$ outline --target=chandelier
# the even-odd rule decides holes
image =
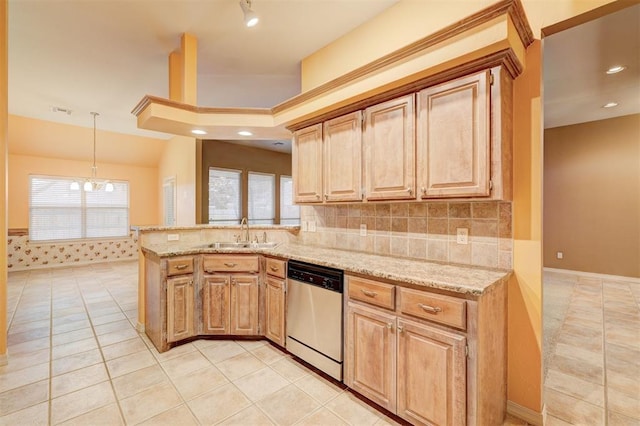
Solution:
[[[91,177],[84,180],[83,189],[85,192],[98,191],[103,190],[107,192],[114,192],[114,185],[107,180],[105,181],[98,181],[97,178],[96,153],[96,117],[100,114],[96,112],[89,113],[93,116],[93,164],[91,168]],[[70,186],[70,190],[80,190],[80,183],[77,181],[73,181]]]

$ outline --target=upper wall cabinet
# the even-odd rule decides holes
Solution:
[[[370,107],[365,110],[364,154],[365,198],[371,200],[415,199],[415,132],[414,127],[415,119],[414,108],[416,97],[412,94]]]
[[[471,197],[499,199],[511,198],[511,140],[510,127],[503,127],[511,121],[511,82],[497,66],[496,68],[460,78],[450,82],[427,88],[418,93],[417,155],[418,181],[421,199]],[[508,114],[509,119],[505,120],[503,114]]]
[[[324,122],[324,162],[324,199],[329,202],[336,201],[362,201],[362,114],[360,110],[355,112]]]
[[[292,148],[292,170],[294,190],[294,201],[297,203],[313,203],[322,202],[322,187],[323,183],[322,168],[323,145],[322,140],[322,123],[320,123],[295,132]]]

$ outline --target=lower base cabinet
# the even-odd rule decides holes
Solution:
[[[285,346],[285,281],[284,279],[267,276],[265,288],[265,337],[275,343],[283,347]]]
[[[254,274],[217,274],[205,276],[203,282],[202,314],[203,318],[203,327],[202,334],[223,335],[257,335],[259,319],[258,310],[258,276]]]
[[[187,275],[182,277],[168,278],[166,282],[167,286],[167,342],[174,342],[194,336],[195,331],[194,322],[194,282],[192,276]]]
[[[414,424],[435,425],[464,425],[466,416],[465,402],[466,396],[466,337],[400,318],[395,315],[378,309],[348,303],[348,315],[347,369],[345,382],[349,387],[387,409]]]

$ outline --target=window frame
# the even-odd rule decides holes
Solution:
[[[244,172],[242,169],[238,169],[210,166],[207,168],[207,191],[208,195],[207,216],[207,224],[221,226],[233,226],[237,223],[230,223],[233,219],[217,220],[212,220],[211,212],[210,211],[212,202],[211,193],[211,169],[227,172],[236,172],[239,176],[239,181],[238,208],[239,216],[236,221],[239,225],[243,217],[244,208],[243,205],[243,198]]]

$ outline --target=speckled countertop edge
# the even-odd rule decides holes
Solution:
[[[283,243],[274,248],[255,249],[251,248],[218,249],[176,244],[167,244],[143,246],[142,251],[161,257],[216,253],[255,253],[296,260],[341,269],[345,271],[369,276],[468,295],[480,296],[492,286],[507,279],[512,274],[510,270],[491,269],[472,266],[439,263],[412,259],[384,256],[365,253],[303,245]]]
[[[144,226],[130,226],[131,231],[144,232],[167,231],[203,230],[212,229],[230,230],[231,229],[240,229],[240,225],[214,225],[198,224],[200,225],[180,226],[160,226],[156,225]],[[285,230],[300,231],[300,225],[257,225],[251,224],[251,230]]]

